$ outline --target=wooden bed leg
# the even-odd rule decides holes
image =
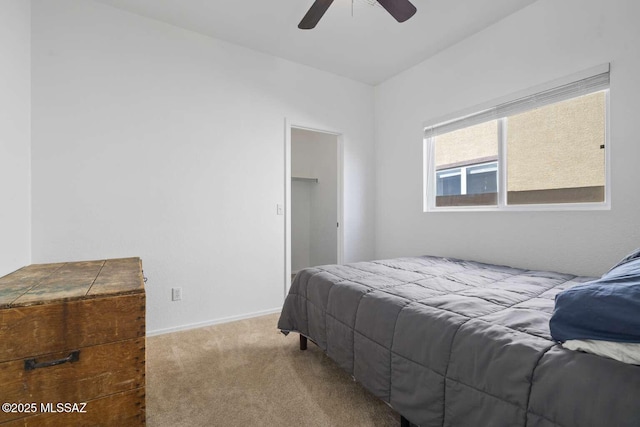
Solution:
[[[307,337],[300,334],[300,350],[306,350],[307,348]]]
[[[401,416],[401,427],[411,427],[411,424],[408,419],[407,419],[403,416]]]

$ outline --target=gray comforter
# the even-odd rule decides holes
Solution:
[[[548,324],[554,305],[554,296],[560,291],[590,278],[550,272],[532,271],[445,258],[415,257],[305,269],[296,276],[285,302],[278,326],[284,332],[294,331],[310,338],[330,357],[364,386],[415,424],[429,426],[640,426],[640,367],[588,354],[566,350],[550,338]]]

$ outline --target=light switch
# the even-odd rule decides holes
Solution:
[[[284,208],[282,204],[277,204],[277,215],[284,215]]]

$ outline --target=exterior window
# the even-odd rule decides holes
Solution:
[[[490,204],[495,204],[497,192],[498,179],[497,172],[497,162],[474,164],[457,168],[441,169],[436,172],[436,179],[437,183],[436,198],[438,204],[443,206],[466,205],[473,204],[477,205]]]
[[[437,172],[437,197],[450,196],[454,196],[466,194],[465,190],[462,189],[461,169],[448,169],[446,170]]]
[[[478,165],[472,167],[468,167],[466,171],[467,175],[467,194],[492,194],[497,193],[497,162],[493,162],[493,163]]]
[[[556,102],[540,102],[546,98],[539,93],[533,101],[533,107],[521,102],[513,109],[513,105],[501,106],[425,129],[425,210],[458,209],[525,209],[549,207],[578,209],[607,207],[606,192],[606,171],[608,76],[606,72],[606,88],[602,83],[589,93],[569,96],[565,86],[546,97]]]

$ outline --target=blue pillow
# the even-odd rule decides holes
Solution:
[[[550,331],[554,340],[562,342],[573,339],[589,339],[622,342],[640,343],[640,258],[637,251],[624,259],[597,280],[578,285],[561,292],[556,296],[554,312],[550,321]]]
[[[623,264],[624,264],[635,259],[636,259],[640,258],[640,248],[638,248],[626,256],[610,269],[608,273],[605,273],[605,275]]]

